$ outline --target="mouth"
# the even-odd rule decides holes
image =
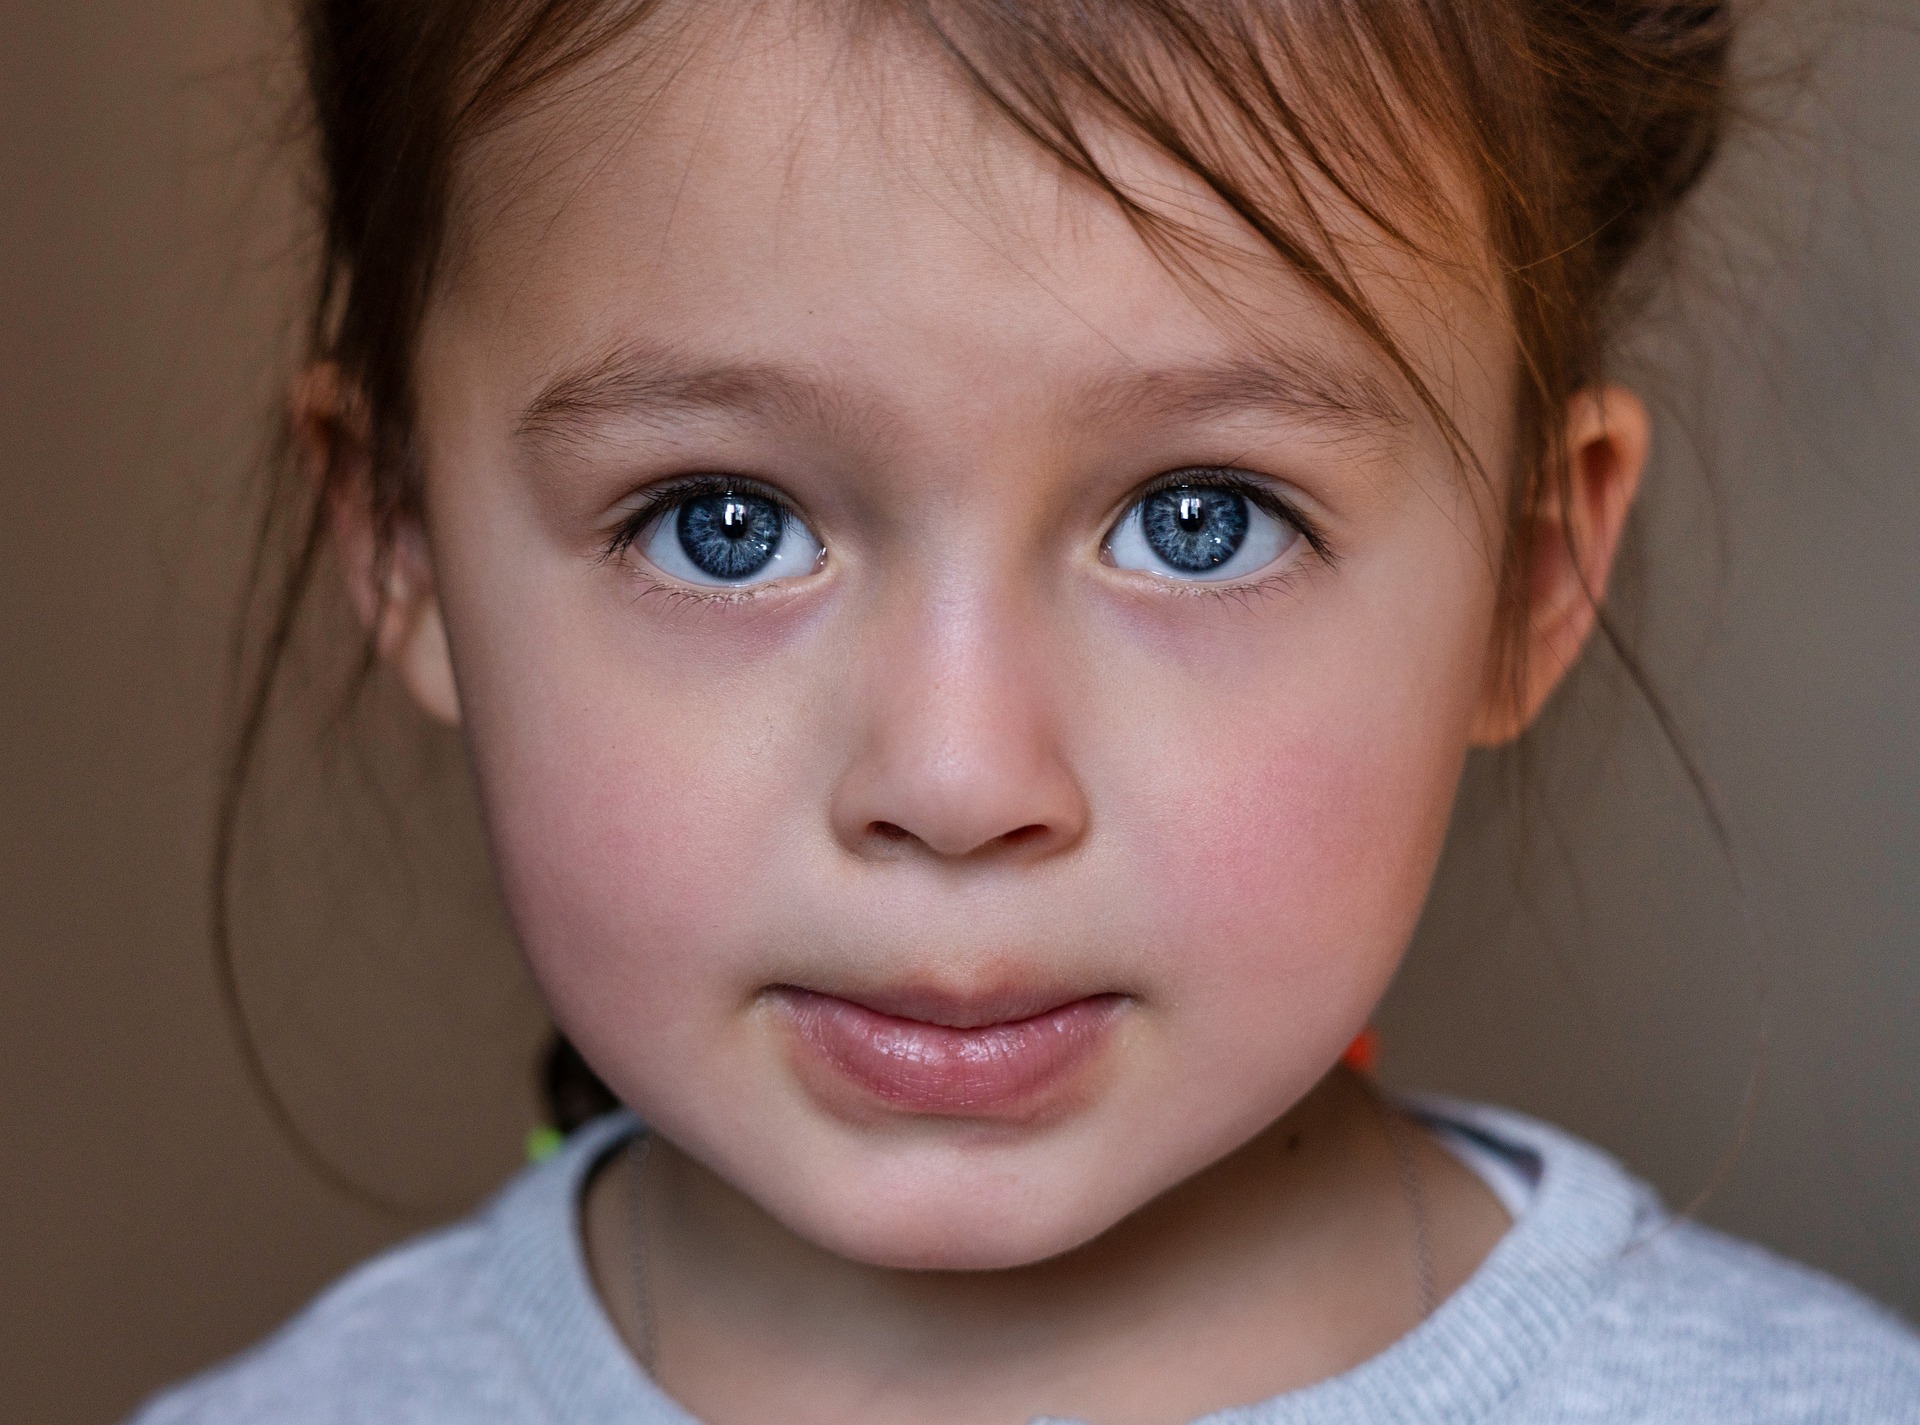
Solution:
[[[909,988],[849,997],[781,985],[769,993],[793,1031],[803,1057],[803,1077],[816,1083],[823,1073],[838,1086],[902,1111],[947,1117],[1008,1118],[1034,1115],[1067,1091],[1104,1048],[1127,997],[1113,993],[1071,997],[1018,991],[966,998]]]

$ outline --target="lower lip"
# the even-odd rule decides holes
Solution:
[[[1109,994],[1077,1000],[1023,1019],[973,1027],[953,1027],[889,1015],[835,996],[785,989],[780,993],[802,1044],[839,1077],[894,1107],[913,1112],[948,1116],[995,1117],[1033,1110],[1066,1088],[1102,1049],[1122,1000]]]

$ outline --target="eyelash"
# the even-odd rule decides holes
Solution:
[[[1179,468],[1155,477],[1131,495],[1123,509],[1122,517],[1137,505],[1163,491],[1178,488],[1219,490],[1234,494],[1295,528],[1316,556],[1328,563],[1337,563],[1337,556],[1317,524],[1264,481],[1231,467],[1196,466]]]
[[[791,502],[778,491],[752,478],[714,474],[702,474],[671,480],[648,490],[639,505],[624,518],[604,546],[599,557],[603,563],[617,559],[629,549],[645,529],[664,513],[681,504],[706,496],[734,493],[752,494],[777,506],[785,517],[799,518]]]

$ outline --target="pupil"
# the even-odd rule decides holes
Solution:
[[[712,578],[733,581],[748,578],[768,565],[780,546],[786,521],[783,512],[772,502],[757,496],[731,493],[693,498],[680,507],[676,521],[679,546],[693,565]]]
[[[1148,498],[1141,508],[1142,532],[1153,553],[1173,568],[1190,574],[1211,571],[1230,560],[1242,545],[1248,530],[1249,518],[1246,499],[1233,491],[1187,487],[1164,490]]]

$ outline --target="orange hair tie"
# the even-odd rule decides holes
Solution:
[[[1378,1031],[1370,1025],[1361,1031],[1342,1054],[1341,1062],[1351,1069],[1364,1074],[1372,1074],[1378,1063],[1380,1041]]]

